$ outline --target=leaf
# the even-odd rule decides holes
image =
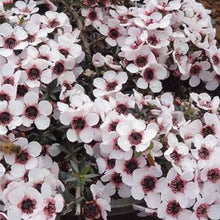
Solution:
[[[88,165],[82,170],[81,174],[83,174],[83,175],[88,173],[90,170],[92,168]]]
[[[85,176],[85,178],[93,178],[99,176],[99,174],[87,174],[83,176]]]
[[[151,142],[148,148],[148,150],[152,150],[154,146],[154,144],[155,143]]]
[[[141,156],[142,154],[142,152],[135,152],[134,155],[135,158],[137,158]]]
[[[70,160],[71,167],[72,167],[75,172],[79,174],[79,170],[77,164],[72,160]]]

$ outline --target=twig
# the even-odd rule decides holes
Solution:
[[[81,214],[81,208],[80,203],[77,203],[76,206],[76,210],[75,214],[76,216],[80,216]],[[81,194],[81,191],[80,186],[77,185],[76,190],[76,198],[75,196],[76,199],[80,198]]]

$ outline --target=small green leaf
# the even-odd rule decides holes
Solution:
[[[135,158],[137,158],[141,156],[142,152],[135,152],[134,155]]]
[[[71,166],[76,173],[79,173],[79,170],[77,165],[74,161],[70,160],[70,162]]]

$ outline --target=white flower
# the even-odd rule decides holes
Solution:
[[[152,64],[147,65],[143,71],[141,73],[142,78],[139,78],[137,82],[137,86],[142,89],[147,89],[149,84],[149,88],[155,93],[160,92],[162,89],[162,85],[160,81],[161,80],[166,78],[167,74],[167,70],[161,65],[156,63],[152,63]]]
[[[4,23],[0,25],[0,55],[5,56],[3,57],[8,57],[12,55],[14,50],[22,50],[29,44],[25,41],[22,40],[25,40],[27,38],[27,34],[22,27],[16,26],[14,29],[10,24],[6,23]]]
[[[158,131],[158,127],[157,124],[153,123],[148,124],[146,128],[145,122],[141,120],[138,120],[133,117],[129,116],[128,119],[121,122],[117,125],[116,130],[119,134],[120,136],[118,139],[118,144],[121,149],[125,151],[129,151],[133,145],[134,146],[135,146],[136,151],[141,152],[145,151],[149,146],[151,141],[156,135]]]
[[[99,117],[96,113],[90,112],[87,110],[76,110],[70,109],[61,113],[60,120],[62,124],[66,125],[70,125],[71,127],[67,132],[67,137],[69,141],[73,142],[78,141],[86,143],[90,143],[94,138],[94,128],[91,127],[94,126],[98,123],[99,119]]]
[[[40,101],[39,100],[39,94],[35,92],[29,92],[25,94],[24,99],[25,108],[23,114],[22,118],[23,124],[24,126],[29,127],[34,123],[39,130],[44,130],[49,127],[50,123],[50,119],[49,116],[52,112],[53,109],[52,106],[49,101],[44,100]]]
[[[94,89],[93,92],[94,96],[97,97],[104,96],[108,96],[120,91],[122,89],[122,85],[127,82],[128,77],[126,73],[127,72],[121,72],[117,73],[113,71],[108,71],[104,73],[103,78],[95,78],[93,82],[94,86],[98,89]]]

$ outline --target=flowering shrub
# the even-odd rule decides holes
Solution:
[[[0,186],[1,194],[0,219],[19,220],[51,220],[68,214],[83,216],[83,219],[107,219],[107,215],[118,201],[129,201],[141,216],[154,215],[163,220],[191,220],[220,219],[220,163],[218,159],[220,151],[220,120],[219,113],[220,51],[216,46],[215,33],[208,10],[193,0],[156,0],[134,1],[94,0],[70,1],[60,0],[61,7],[69,16],[62,12],[58,12],[56,6],[48,0],[38,1],[28,0],[24,1],[0,0],[0,129],[1,141]]]

